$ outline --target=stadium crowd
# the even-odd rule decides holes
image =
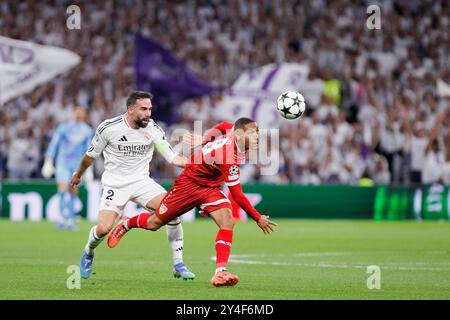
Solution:
[[[39,178],[43,156],[57,124],[71,117],[71,108],[78,103],[89,108],[89,123],[95,128],[103,119],[113,117],[125,110],[125,98],[133,88],[132,46],[134,33],[138,32],[158,42],[171,51],[201,77],[212,84],[227,88],[245,70],[276,62],[295,62],[308,64],[310,68],[308,79],[299,91],[306,97],[308,113],[298,121],[292,121],[281,129],[280,150],[280,167],[278,175],[259,176],[260,166],[243,166],[242,173],[244,182],[257,181],[275,183],[295,182],[304,184],[373,182],[403,184],[443,182],[450,185],[450,98],[445,83],[450,83],[450,5],[447,0],[399,1],[379,1],[381,9],[381,30],[370,30],[366,25],[368,1],[291,1],[287,0],[209,1],[81,1],[82,29],[74,31],[60,26],[65,22],[67,1],[45,1],[37,6],[37,1],[12,0],[0,3],[0,29],[3,36],[67,48],[82,56],[82,63],[67,73],[27,94],[6,103],[0,108],[0,165],[2,178]],[[220,93],[186,102],[178,108],[180,123],[165,127],[169,137],[176,126],[192,129],[193,120],[204,120],[204,129],[220,121],[220,113],[214,109],[221,97]],[[157,156],[150,169],[155,178],[172,178],[178,173]],[[101,170],[101,165],[96,165],[97,175]]]

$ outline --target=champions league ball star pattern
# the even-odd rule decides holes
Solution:
[[[300,93],[292,91],[286,91],[279,96],[277,100],[277,110],[280,112],[281,116],[287,119],[295,119],[303,115],[305,111],[305,99]]]

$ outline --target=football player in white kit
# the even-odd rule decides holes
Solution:
[[[106,120],[99,125],[90,146],[72,177],[71,185],[74,189],[80,182],[81,177],[87,168],[103,153],[105,170],[101,179],[103,187],[100,205],[98,222],[90,231],[87,243],[84,249],[80,265],[81,276],[86,279],[91,275],[95,249],[112,229],[117,218],[122,215],[124,208],[128,201],[132,201],[150,210],[156,210],[167,191],[149,176],[149,165],[155,148],[170,163],[179,167],[184,167],[187,158],[175,152],[167,141],[164,132],[150,117],[152,108],[151,93],[136,91],[131,93],[127,100],[127,112],[117,117]],[[183,232],[181,221],[178,217],[167,225],[167,235],[174,261],[174,277],[185,279],[194,279],[195,275],[185,266],[182,259],[183,241]]]

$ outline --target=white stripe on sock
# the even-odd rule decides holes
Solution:
[[[223,244],[231,247],[232,245],[232,243],[221,240],[216,241],[216,244]]]

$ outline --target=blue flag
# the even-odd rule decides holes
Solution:
[[[154,118],[161,121],[172,123],[176,121],[176,115],[174,110],[179,104],[185,100],[211,93],[217,89],[202,80],[197,76],[184,64],[175,57],[170,52],[154,42],[137,34],[135,35],[134,52],[135,86],[137,90],[149,91],[154,95],[153,108]]]

